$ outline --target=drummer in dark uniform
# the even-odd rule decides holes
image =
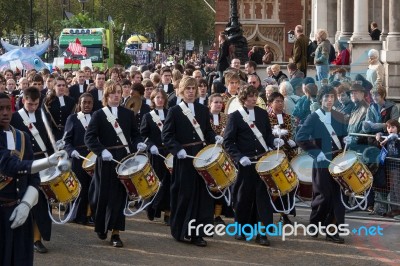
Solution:
[[[254,162],[256,162],[272,147],[283,146],[283,140],[274,137],[272,133],[267,111],[256,106],[256,102],[258,97],[258,89],[251,85],[242,89],[239,93],[239,100],[243,107],[229,115],[224,137],[225,138],[224,145],[226,150],[238,166],[238,176],[235,184],[233,188],[233,205],[235,212],[235,221],[241,225],[262,222],[265,227],[273,223],[273,210],[266,186],[261,179],[256,171]],[[266,234],[264,235],[257,235],[256,241],[261,245],[267,246],[270,244]],[[245,236],[241,233],[234,237],[239,240],[245,240]],[[256,220],[252,220],[252,211],[256,212]],[[258,137],[256,137],[256,130]]]
[[[11,102],[8,96],[4,93],[0,93],[0,224],[2,240],[0,242],[0,265],[33,265],[33,227],[30,212],[31,208],[37,203],[40,180],[38,172],[58,163],[57,156],[66,156],[66,152],[58,152],[48,158],[33,161],[33,152],[29,136],[25,133],[16,129],[9,125],[12,113],[11,108]]]
[[[91,218],[91,213],[88,202],[89,200],[89,186],[92,178],[82,167],[83,158],[85,158],[90,152],[84,142],[84,138],[87,127],[91,119],[93,104],[93,96],[89,93],[83,93],[78,100],[78,112],[69,116],[66,123],[65,130],[66,133],[65,138],[65,149],[70,157],[72,158],[72,170],[77,177],[81,185],[81,190],[78,198],[77,199],[76,213],[74,217],[72,217],[76,223],[86,225],[92,225],[93,221]]]
[[[122,86],[112,81],[107,81],[104,87],[103,108],[94,112],[87,129],[85,136],[85,143],[89,149],[95,153],[97,157],[94,175],[89,190],[89,199],[95,220],[95,231],[100,239],[106,239],[108,231],[112,231],[111,235],[110,244],[115,247],[122,247],[123,243],[120,238],[119,232],[125,230],[125,217],[123,212],[127,196],[125,188],[119,180],[115,169],[117,164],[114,160],[120,161],[128,155],[137,149],[142,151],[146,149],[146,144],[142,144],[135,117],[133,112],[123,107],[119,106],[122,95]],[[116,132],[121,130],[123,134],[117,134]]]
[[[317,98],[321,105],[320,109],[308,116],[303,125],[296,134],[296,142],[300,147],[311,155],[315,159],[313,166],[312,176],[313,196],[311,206],[310,223],[317,226],[320,222],[324,227],[335,223],[338,225],[345,223],[345,208],[341,202],[340,195],[341,191],[339,185],[333,178],[328,171],[329,163],[341,150],[344,144],[343,139],[347,134],[347,128],[344,115],[332,109],[334,103],[336,98],[336,92],[334,88],[330,86],[323,86],[318,93]],[[344,239],[337,234],[333,235],[326,234],[326,240],[338,243],[344,243]],[[317,231],[314,236],[319,236]]]
[[[67,89],[67,84],[65,79],[59,76],[56,80],[55,89],[49,92],[45,99],[43,104],[43,108],[49,118],[49,122],[51,125],[52,130],[55,140],[61,140],[64,134],[64,127],[67,119],[69,115],[73,113],[75,110],[76,103],[74,99],[64,94]]]
[[[39,105],[41,94],[36,87],[30,87],[25,90],[22,100],[23,108],[13,114],[10,124],[16,128],[27,133],[30,138],[34,154],[34,159],[40,159],[45,158],[50,154],[54,152],[48,136],[46,133],[46,129],[42,118],[42,114]],[[49,250],[42,244],[42,239],[46,241],[50,241],[51,235],[52,222],[48,214],[49,204],[44,193],[39,189],[39,195],[38,204],[32,209],[33,213],[34,239],[34,250],[40,253],[45,253]]]
[[[165,211],[164,218],[164,222],[169,226],[170,212],[170,173],[164,164],[164,160],[161,156],[166,157],[168,154],[168,150],[164,145],[161,138],[161,134],[166,117],[168,113],[167,106],[167,93],[161,88],[155,88],[150,96],[152,111],[144,115],[143,118],[140,129],[141,136],[144,138],[148,138],[148,144],[151,155],[151,164],[158,177],[162,184],[159,191],[152,202],[147,209],[147,216],[149,220],[153,220],[156,217],[160,217],[161,211]]]
[[[196,170],[193,165],[193,159],[187,157],[188,155],[195,156],[204,146],[204,142],[211,143],[215,142],[222,143],[223,138],[215,134],[211,127],[208,108],[196,102],[195,101],[198,89],[196,79],[189,77],[184,77],[180,83],[178,94],[183,97],[183,101],[169,110],[162,132],[162,138],[169,151],[174,155],[173,166],[173,172],[171,178],[171,216],[170,220],[172,236],[178,241],[183,241],[190,238],[191,243],[200,246],[206,246],[207,242],[203,238],[205,235],[203,226],[196,234],[196,230],[187,231],[190,220],[195,220],[192,226],[213,224],[213,211],[214,201],[208,193],[203,180]]]

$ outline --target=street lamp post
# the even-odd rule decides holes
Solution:
[[[35,45],[34,35],[33,26],[33,0],[30,0],[30,26],[29,35],[30,45],[31,47]]]
[[[79,1],[82,5],[82,13],[84,14],[85,9],[84,6],[87,1],[88,3],[88,0],[78,0],[78,3]]]

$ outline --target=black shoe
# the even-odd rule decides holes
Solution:
[[[92,228],[95,224],[94,223],[94,219],[91,217],[87,217],[87,220],[86,225],[88,226],[92,226]]]
[[[115,234],[111,236],[110,243],[113,247],[123,247],[123,243],[120,238],[118,234]]]
[[[104,233],[97,232],[97,234],[99,238],[99,239],[103,240],[107,239],[107,233],[108,232]]]
[[[44,246],[40,240],[35,242],[34,243],[34,250],[39,253],[47,253],[48,251],[48,249]]]
[[[155,216],[155,211],[152,207],[151,205],[146,209],[147,217],[150,221],[153,221]]]
[[[164,215],[164,224],[168,226],[170,226],[170,216],[166,215]]]
[[[207,246],[207,242],[201,237],[192,237],[191,239],[191,243],[197,246],[203,247]]]
[[[246,237],[243,235],[235,235],[235,239],[238,240],[242,241],[246,241]]]
[[[326,240],[329,241],[331,241],[335,243],[343,244],[345,242],[343,238],[341,238],[338,234],[332,235],[328,235],[328,233],[326,236]]]
[[[267,237],[268,236],[263,236],[257,235],[255,242],[261,245],[266,246],[270,246],[270,243]]]
[[[214,223],[216,225],[221,224],[226,225],[226,224],[223,219],[219,216],[217,216],[216,218],[215,216]]]
[[[284,215],[280,217],[279,222],[282,222],[283,226],[284,225],[288,224],[293,225],[292,221],[291,221],[287,215]]]

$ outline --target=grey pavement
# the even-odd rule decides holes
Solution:
[[[160,220],[148,221],[145,213],[141,213],[136,216],[127,218],[126,231],[121,232],[121,238],[124,243],[124,248],[113,248],[107,240],[99,240],[91,227],[69,223],[62,225],[53,225],[52,240],[44,243],[50,252],[46,254],[35,253],[34,265],[158,265],[279,265],[400,265],[400,222],[375,216],[371,216],[364,212],[359,211],[346,214],[346,221],[351,229],[361,226],[369,227],[378,225],[383,228],[383,236],[352,235],[345,237],[345,244],[336,244],[326,241],[323,237],[313,238],[304,235],[290,236],[285,242],[278,237],[270,237],[271,247],[264,247],[256,244],[253,240],[248,242],[236,240],[229,236],[217,236],[205,239],[209,242],[207,247],[198,247],[188,244],[175,241],[170,234],[169,227],[163,224]],[[290,219],[299,223],[308,224],[310,209],[300,206],[297,210],[297,216]],[[225,222],[232,223],[232,219],[225,218]],[[274,215],[274,220],[278,221],[278,215]]]

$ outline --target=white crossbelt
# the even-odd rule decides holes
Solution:
[[[39,133],[39,132],[35,126],[30,120],[28,116],[23,108],[21,108],[18,112],[22,119],[24,124],[29,130],[38,144],[40,148],[45,154],[47,157],[48,155],[46,151],[46,147]]]
[[[333,140],[338,148],[338,149],[342,149],[341,143],[340,142],[338,138],[336,133],[330,123],[327,123],[326,119],[326,115],[323,114],[321,109],[318,109],[316,112],[319,117],[321,121],[325,126]]]
[[[130,153],[129,147],[126,139],[121,128],[116,120],[116,118],[110,111],[107,106],[105,107],[102,108],[102,109],[106,115],[108,120],[114,129],[121,142],[125,147],[128,153]]]
[[[203,133],[201,130],[199,123],[197,122],[190,109],[186,106],[185,102],[182,101],[179,105],[180,106],[182,110],[184,115],[187,117],[194,128],[196,132],[202,141],[204,142],[205,140]]]
[[[251,120],[250,122],[249,116],[246,112],[243,107],[240,107],[238,110],[242,116],[244,121],[248,124],[250,128],[265,150],[267,153],[269,150],[269,149],[261,133],[256,126]]]
[[[163,129],[163,124],[160,118],[154,110],[153,109],[150,113],[150,114],[152,117],[152,119],[156,124],[160,130],[161,132]]]
[[[86,119],[85,114],[81,111],[77,113],[77,117],[79,121],[80,121],[82,125],[85,130],[87,129],[88,123]]]

